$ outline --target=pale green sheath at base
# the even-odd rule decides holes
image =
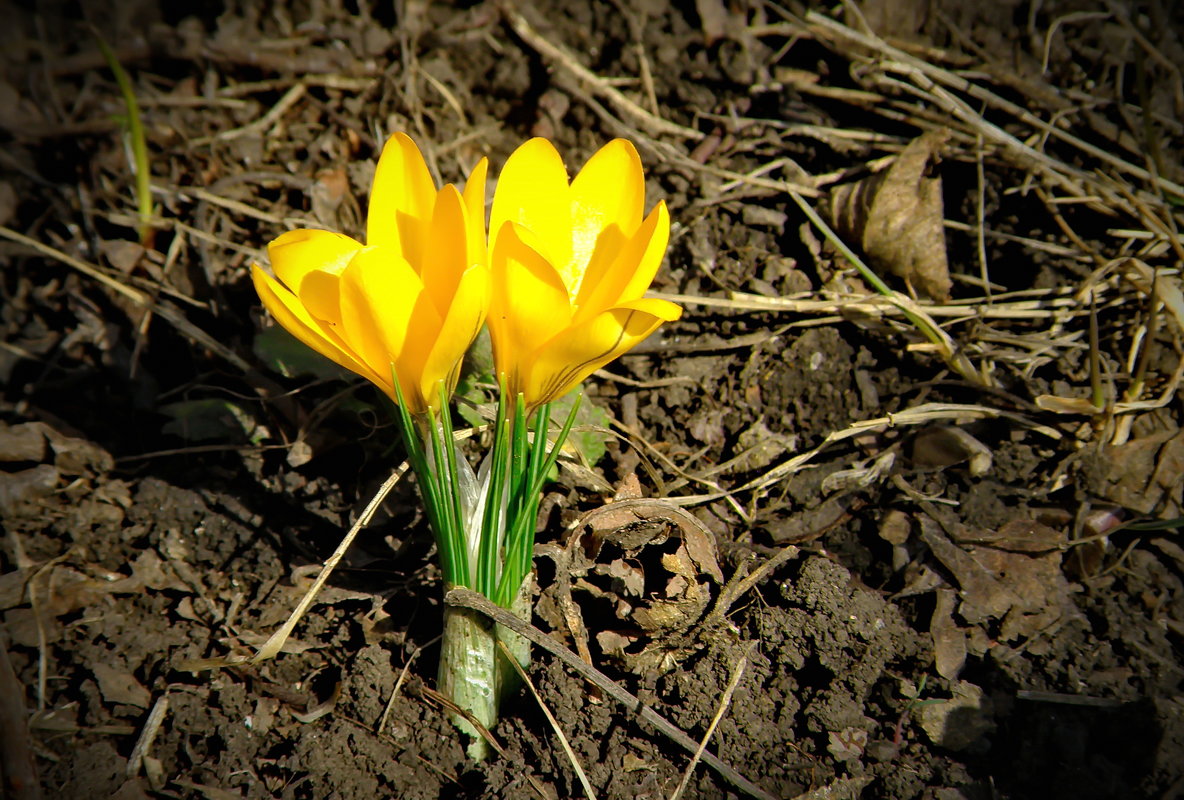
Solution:
[[[501,625],[497,625],[478,612],[453,606],[444,606],[444,626],[437,682],[438,690],[452,699],[457,705],[470,713],[484,727],[491,730],[497,722],[499,705],[504,698],[517,689],[520,683],[518,672],[506,659],[496,642],[501,641],[524,670],[529,664],[529,641]],[[472,737],[466,753],[476,760],[482,760],[489,755],[489,745],[469,721],[459,714],[453,714],[452,719],[457,728]],[[530,621],[530,600],[533,577],[528,576],[519,591],[511,612],[522,619]]]

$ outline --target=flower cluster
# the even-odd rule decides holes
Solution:
[[[665,254],[671,224],[663,202],[644,214],[644,181],[639,155],[628,141],[617,139],[598,150],[570,183],[560,155],[546,139],[530,139],[509,157],[496,184],[487,234],[485,223],[486,161],[475,166],[462,192],[452,185],[437,188],[417,147],[406,135],[396,134],[385,144],[374,179],[364,244],[344,235],[320,230],[295,230],[280,236],[268,246],[274,276],[255,264],[251,270],[258,294],[277,321],[305,344],[375,384],[396,403],[404,441],[437,542],[445,584],[472,588],[520,616],[527,615],[534,535],[542,486],[575,419],[575,406],[556,435],[551,429],[550,404],[682,312],[669,301],[644,297]],[[480,758],[486,751],[471,718],[487,729],[497,720],[498,704],[517,678],[496,643],[524,667],[529,655],[526,639],[446,606],[437,686],[467,713],[453,720],[474,739],[469,752]],[[475,472],[456,447],[448,405],[465,354],[483,326],[489,328],[500,395],[490,451]]]
[[[475,166],[461,193],[451,183],[437,190],[419,150],[408,136],[397,132],[387,143],[378,162],[369,207],[365,245],[343,234],[304,229],[284,233],[268,246],[274,277],[256,264],[252,271],[257,292],[276,320],[305,344],[375,384],[394,400],[400,396],[413,414],[440,410],[440,383],[448,396],[454,388],[462,358],[483,325],[488,323],[497,374],[512,398],[521,394],[530,410],[556,399],[682,313],[676,304],[644,296],[662,260],[669,236],[669,217],[663,202],[644,215],[644,180],[640,159],[632,143],[618,138],[598,150],[570,183],[559,152],[545,139],[530,139],[509,157],[496,184],[487,237],[485,225],[486,160]]]

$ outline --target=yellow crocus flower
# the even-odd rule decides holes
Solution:
[[[418,414],[430,408],[439,411],[439,384],[443,381],[449,395],[454,387],[463,355],[484,323],[491,291],[484,226],[486,161],[482,158],[470,175],[462,195],[451,183],[437,190],[417,145],[403,133],[395,133],[384,146],[374,176],[368,213],[365,245],[344,234],[305,228],[284,233],[268,245],[273,276],[254,263],[251,274],[262,302],[277,321],[303,343],[375,384],[394,400],[397,395],[393,380],[396,373],[409,411]]]
[[[664,323],[679,318],[682,309],[669,301],[644,297],[663,259],[669,236],[669,215],[662,201],[643,219],[645,185],[640,158],[630,142],[618,138],[597,151],[570,183],[561,157],[549,141],[537,137],[524,143],[509,157],[499,177],[492,204],[490,226],[490,265],[493,287],[488,320],[497,372],[507,383],[511,396],[522,393],[529,407],[552,401],[574,388],[591,373],[634,347]]]

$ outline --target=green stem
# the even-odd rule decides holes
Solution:
[[[918,314],[906,305],[893,290],[853,252],[799,193],[788,190],[791,197],[811,222],[823,235],[857,270],[872,287],[896,306],[903,314],[937,349],[948,366],[974,385],[982,386],[988,383],[964,355],[957,352],[948,336],[930,318]]]
[[[150,247],[153,234],[151,223],[153,212],[150,181],[151,177],[145,133],[137,100],[130,78],[104,39],[95,31],[95,36],[102,54],[114,76],[126,107],[128,130],[132,152],[139,223],[138,230],[141,242],[146,247]]]

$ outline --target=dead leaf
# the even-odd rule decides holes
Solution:
[[[100,251],[110,265],[123,274],[131,274],[140,263],[148,250],[140,243],[122,239],[102,240],[99,244]]]
[[[990,619],[1001,619],[1019,600],[1011,589],[997,578],[968,552],[953,543],[944,533],[937,522],[930,517],[923,515],[920,519],[921,536],[936,558],[952,573],[960,588],[962,601],[959,611],[962,617],[973,624]]]
[[[828,752],[838,761],[856,761],[861,758],[867,745],[868,735],[866,731],[856,728],[848,727],[841,731],[830,731],[828,735]]]
[[[637,565],[629,563],[622,559],[618,559],[603,567],[600,571],[609,576],[618,580],[621,588],[628,594],[634,597],[640,597],[644,589],[645,577],[643,570]]]
[[[22,604],[24,601],[27,581],[33,572],[33,568],[22,568],[0,575],[0,611],[4,611]]]
[[[604,654],[623,659],[626,655],[626,649],[634,645],[641,638],[635,633],[624,633],[617,631],[606,630],[596,633],[596,640]]]
[[[906,513],[895,508],[886,512],[879,526],[879,536],[884,540],[896,546],[904,545],[909,538],[911,527],[911,517]]]
[[[897,275],[926,296],[938,302],[948,299],[951,286],[944,233],[942,187],[940,176],[929,177],[932,165],[936,163],[949,132],[938,130],[926,133],[914,140],[901,152],[887,169],[855,183],[837,185],[830,193],[830,214],[840,233],[859,242],[873,267]]]
[[[775,432],[768,428],[762,416],[749,428],[741,432],[737,438],[736,449],[741,452],[730,464],[725,474],[735,474],[764,469],[780,459],[788,452],[795,450],[798,444],[796,437]]]
[[[911,459],[915,467],[925,470],[940,470],[968,461],[968,472],[973,476],[981,476],[990,471],[993,461],[991,451],[985,445],[963,429],[952,425],[934,425],[922,429],[911,440]]]
[[[1067,533],[1028,519],[1018,519],[1007,522],[997,530],[970,530],[962,532],[954,538],[957,542],[967,544],[978,544],[1019,553],[1041,553],[1059,550],[1064,547],[1068,540]]]
[[[1073,587],[1065,577],[1061,567],[1062,555],[1059,551],[1038,556],[973,545],[970,550],[975,561],[987,569],[1009,588],[1017,599],[1005,616],[997,638],[1004,642],[1017,642],[1031,639],[1064,618],[1079,617],[1081,613],[1072,601]]]
[[[10,473],[0,471],[0,513],[6,516],[12,515],[21,506],[31,506],[39,499],[51,495],[56,488],[59,478],[59,471],[51,465],[43,464],[32,468]]]
[[[1184,515],[1184,482],[1179,478],[1184,472],[1184,430],[1162,431],[1121,445],[1103,447],[1088,462],[1086,472],[1091,490],[1099,497],[1142,514],[1171,517]]]
[[[966,633],[952,620],[957,600],[955,593],[952,589],[939,589],[936,593],[937,602],[930,623],[930,631],[934,644],[936,670],[943,677],[952,681],[956,680],[965,663],[967,652]]]
[[[47,446],[46,439],[38,424],[28,423],[10,425],[0,422],[0,462],[26,462],[41,463],[45,458]]]
[[[65,435],[47,424],[39,422],[31,422],[10,426],[0,424],[0,461],[44,461],[48,456],[47,448],[53,452],[55,466],[67,475],[80,475],[89,472],[97,474],[107,472],[113,467],[114,461],[109,453],[88,440]]]
[[[724,580],[713,536],[695,516],[672,504],[656,499],[632,499],[610,503],[585,515],[576,525],[565,547],[549,553],[562,577],[544,591],[538,605],[557,628],[567,627],[586,661],[591,661],[583,645],[587,635],[577,597],[591,597],[611,608],[620,622],[612,631],[600,631],[595,638],[604,654],[624,661],[627,667],[639,673],[674,665],[680,656],[660,643],[671,640],[670,634],[685,632],[701,619]]]
[[[93,673],[104,700],[109,703],[129,705],[139,708],[146,709],[151,701],[151,694],[144,686],[140,684],[132,674],[99,662],[93,666]]]
[[[914,38],[923,28],[927,18],[930,4],[927,0],[862,0],[858,7],[859,19],[852,19],[855,15],[850,11],[846,14],[847,24],[858,27],[865,25],[882,38]]]
[[[993,703],[978,686],[961,680],[953,688],[953,697],[942,702],[922,706],[919,712],[919,724],[932,743],[949,750],[958,751],[965,750],[983,736],[994,730]]]
[[[777,544],[795,544],[807,542],[816,539],[842,520],[849,513],[852,503],[851,495],[838,494],[828,497],[815,507],[811,508],[798,509],[789,517],[772,521],[768,524],[767,529],[770,536]]]

